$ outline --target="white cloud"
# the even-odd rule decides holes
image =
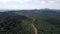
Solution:
[[[44,1],[41,1],[41,4],[46,4],[48,2]]]
[[[55,3],[57,1],[55,0],[39,0],[40,2],[45,3]]]
[[[12,1],[10,0],[0,0],[0,2],[4,3],[7,2]]]
[[[11,1],[22,3],[31,2],[33,0],[13,0]]]
[[[10,1],[22,3],[29,2],[33,1],[31,0],[0,0],[0,2],[5,3],[6,2],[10,2]]]
[[[57,1],[47,1],[50,3],[55,3]]]
[[[31,2],[33,0],[23,0],[26,2]]]
[[[55,2],[58,2],[58,1],[54,1],[54,0],[0,0],[0,9],[39,9],[39,8],[60,8],[60,3],[59,4]],[[60,2],[60,1],[59,1]]]

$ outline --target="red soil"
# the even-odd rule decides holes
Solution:
[[[32,26],[34,30],[34,33],[37,34],[38,34],[38,31],[35,25],[35,20],[36,19],[32,18]]]

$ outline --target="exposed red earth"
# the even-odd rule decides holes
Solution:
[[[32,26],[35,34],[38,34],[38,31],[35,25],[35,20],[32,16]]]

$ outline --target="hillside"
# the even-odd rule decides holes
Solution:
[[[16,33],[21,34],[27,34],[25,33],[29,34],[33,34],[34,33],[31,25],[31,19],[25,16],[15,14],[6,12],[2,12],[4,13],[0,13],[0,34],[12,34],[10,33],[14,34],[12,33],[18,34]],[[27,30],[27,28],[28,28],[28,29]]]
[[[20,34],[34,34],[34,32],[33,29],[31,25],[32,23],[31,23],[31,17],[34,17],[36,20],[35,20],[35,24],[38,30],[38,34],[60,34],[60,10],[52,10],[52,9],[41,9],[41,10],[16,10],[15,12],[13,9],[12,11],[0,12],[0,16],[4,15],[3,17],[5,17],[6,15],[8,15],[8,16],[10,15],[10,17],[13,17],[15,19],[16,16],[14,16],[14,17],[12,15],[18,15],[18,17],[16,19],[18,19],[18,21],[21,20],[21,23],[20,23],[22,25],[18,26],[17,28],[19,31],[24,32]],[[4,20],[3,18],[0,18],[0,19],[3,19]],[[5,13],[8,13],[8,14],[5,14]],[[19,28],[21,26],[21,28]],[[21,29],[20,31],[19,29]],[[10,14],[8,15],[8,14]],[[23,18],[25,18],[23,19]],[[21,17],[22,16],[22,17]],[[7,18],[7,17],[6,17]],[[10,20],[9,20],[10,21]],[[0,21],[1,22],[1,21]],[[4,22],[4,21],[3,21]],[[25,28],[26,28],[26,29]]]

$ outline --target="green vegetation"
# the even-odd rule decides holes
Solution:
[[[14,14],[12,13],[13,14],[6,13],[2,13],[0,17],[1,17],[0,20],[0,34],[9,34],[13,34],[13,32],[17,34],[27,34],[25,33],[30,34],[34,34],[31,23],[31,19],[27,17],[19,15]],[[3,33],[3,32],[4,32],[5,33]]]
[[[12,30],[9,31],[9,32],[15,32],[15,34],[34,34],[33,28],[32,28],[32,23],[31,22],[32,20],[31,17],[34,17],[37,20],[35,22],[36,27],[37,27],[38,31],[39,34],[60,34],[60,10],[41,9],[41,10],[18,10],[18,11],[8,11],[8,12],[2,12],[0,13],[0,23],[4,23],[5,21],[4,20],[7,20],[9,24],[10,23],[10,20],[9,21],[6,19],[7,18],[7,14],[9,16],[8,19],[10,18],[11,20],[13,20],[13,18],[16,19],[15,21],[16,21],[17,24],[17,26],[15,27],[13,26]],[[4,27],[1,27],[1,30],[3,30],[4,29]],[[13,21],[11,23],[16,23]],[[19,22],[18,24],[17,22]],[[7,29],[6,31],[8,31]],[[2,17],[4,17],[2,18]],[[12,17],[10,18],[10,17]],[[2,21],[4,21],[2,22]],[[6,18],[5,18],[6,17]],[[11,18],[12,18],[12,19]],[[7,22],[6,22],[7,23]],[[10,27],[10,26],[9,26]]]

